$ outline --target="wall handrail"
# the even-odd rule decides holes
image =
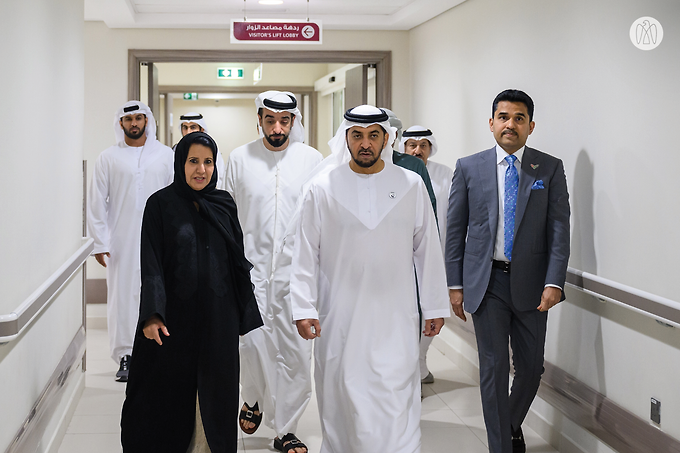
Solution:
[[[8,314],[0,315],[0,344],[11,342],[19,336],[29,325],[49,304],[64,285],[84,264],[94,248],[94,240],[90,238],[83,238],[83,245],[14,311]]]
[[[666,324],[676,327],[680,327],[680,303],[669,299],[646,292],[629,286],[569,267],[567,271],[567,284],[597,298],[614,303]]]

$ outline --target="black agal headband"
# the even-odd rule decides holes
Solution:
[[[405,131],[402,133],[402,137],[423,137],[432,136],[433,134],[431,130],[427,129],[428,130],[423,130]]]
[[[184,115],[180,116],[180,120],[185,121],[190,121],[203,119],[203,115],[201,114],[199,114],[194,116],[190,116]]]
[[[294,96],[288,95],[292,102],[280,102],[269,99],[263,99],[263,104],[266,108],[276,110],[289,110],[297,108],[297,101]]]
[[[347,110],[344,116],[345,119],[352,122],[363,123],[378,123],[388,121],[389,117],[387,113],[383,110],[379,109],[381,113],[379,113],[368,115],[364,115],[352,113],[353,108],[348,110]]]

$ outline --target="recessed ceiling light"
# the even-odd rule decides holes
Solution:
[[[259,2],[257,3],[264,5],[278,5],[283,4],[283,0],[259,0]]]

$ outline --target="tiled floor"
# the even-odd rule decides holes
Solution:
[[[424,386],[424,394],[422,416],[422,453],[437,453],[448,452],[477,453],[487,452],[486,437],[481,410],[479,389],[473,380],[442,354],[433,345],[428,356],[428,364],[436,379],[434,384]],[[108,357],[108,342],[106,329],[88,329],[86,387],[58,453],[121,453],[119,428],[120,412],[124,398],[124,384],[116,382],[113,378],[118,366]],[[297,435],[309,446],[310,453],[318,453],[321,443],[321,433],[316,402],[314,398],[301,419]],[[242,435],[238,451],[262,453],[275,451],[272,446],[273,432],[263,425],[253,436]],[[529,427],[524,427],[528,453],[556,452]]]

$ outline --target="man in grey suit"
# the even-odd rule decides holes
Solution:
[[[454,313],[465,322],[465,311],[472,314],[477,340],[480,370],[480,388],[490,453],[526,452],[521,425],[537,392],[543,371],[544,351],[548,310],[564,299],[564,286],[569,255],[569,223],[570,211],[565,173],[561,160],[524,145],[533,128],[533,100],[520,90],[505,90],[493,102],[490,126],[497,144],[494,148],[457,160],[449,199],[445,256],[450,299]],[[512,347],[515,373],[511,390],[508,396],[509,368],[508,338]]]

